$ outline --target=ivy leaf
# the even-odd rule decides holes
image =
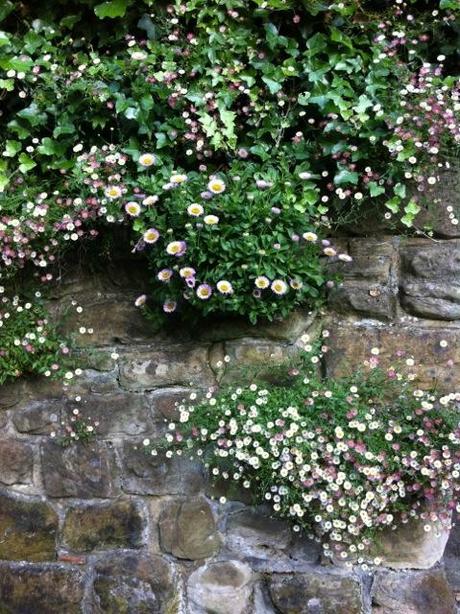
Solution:
[[[394,186],[393,192],[394,190],[394,194],[402,199],[405,198],[406,194],[406,187],[404,184],[398,183]]]
[[[276,81],[265,76],[263,76],[262,79],[267,86],[271,94],[275,94],[281,90],[282,89],[282,85]]]
[[[22,149],[22,145],[19,141],[13,140],[7,140],[5,146],[5,150],[4,148],[3,156],[8,157],[15,157],[18,152]]]
[[[395,214],[399,211],[400,199],[399,197],[392,197],[394,198],[388,200],[385,204],[385,205],[391,212]]]
[[[94,9],[95,14],[101,19],[103,19],[107,17],[112,18],[119,17],[123,17],[125,14],[129,4],[131,4],[131,0],[109,0],[107,1],[95,6]]]
[[[19,157],[19,163],[20,161],[19,169],[21,173],[26,173],[30,170],[34,168],[36,164],[31,157],[24,153],[21,153]]]
[[[458,9],[458,0],[441,0],[439,5],[441,9]]]
[[[359,182],[359,177],[358,173],[353,171],[349,171],[344,169],[335,175],[334,180],[335,185],[349,184],[350,183],[355,185]]]
[[[379,185],[375,182],[369,182],[369,189],[371,197],[375,197],[385,193],[385,189],[384,187]]]

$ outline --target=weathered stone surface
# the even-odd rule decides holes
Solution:
[[[229,515],[226,524],[226,545],[237,551],[242,551],[243,549],[258,549],[269,551],[268,556],[270,556],[270,552],[285,550],[290,545],[292,538],[292,534],[287,524],[280,520],[272,518],[256,509],[248,508],[244,508]]]
[[[269,579],[269,591],[274,604],[278,611],[285,614],[361,614],[362,610],[361,597],[361,586],[355,577],[317,571],[313,571],[309,573],[290,575],[275,575]]]
[[[349,263],[338,261],[328,265],[329,272],[338,274],[343,280],[329,293],[329,306],[338,313],[356,313],[373,317],[389,319],[394,315],[396,286],[393,276],[394,263],[396,259],[396,247],[394,239],[384,237],[380,239],[371,239],[365,240],[350,239],[344,248],[352,257],[353,261]]]
[[[456,240],[428,243],[423,240],[413,240],[403,244],[401,251],[401,301],[405,311],[420,317],[444,320],[460,320],[460,281],[458,273],[460,269],[460,241]]]
[[[73,444],[67,447],[63,447],[57,443],[49,441],[44,443],[41,450],[42,472],[45,490],[49,497],[79,497],[83,498],[102,497],[110,497],[115,495],[117,489],[112,476],[114,465],[113,453],[106,444],[99,442],[81,443]]]
[[[197,560],[213,556],[219,549],[220,541],[214,517],[209,503],[202,496],[184,501],[175,501],[167,505],[160,517],[159,526],[161,547],[164,551],[180,559]]]
[[[415,356],[419,386],[429,389],[436,382],[439,391],[452,391],[458,389],[460,382],[460,328],[452,328],[448,329],[443,326],[423,326],[418,327],[408,324],[373,326],[366,322],[355,322],[351,320],[337,321],[331,321],[328,327],[331,333],[328,345],[332,348],[325,356],[326,375],[333,377],[351,373],[371,357],[370,350],[375,347],[380,348],[379,363],[388,366],[398,360],[396,353],[400,351],[406,356]],[[440,341],[447,341],[447,348],[440,345]]]
[[[8,416],[7,412],[2,410],[2,408],[0,408],[0,429],[4,428],[6,425],[8,421]]]
[[[450,585],[456,593],[460,596],[460,526],[457,522],[451,530],[445,551],[443,562],[448,580]]]
[[[123,387],[129,390],[148,390],[160,386],[179,386],[189,385],[192,380],[195,386],[209,386],[215,383],[214,375],[207,363],[208,355],[208,346],[173,346],[169,345],[164,350],[150,349],[143,349],[136,352],[131,352],[120,357],[120,382]]]
[[[26,408],[19,410],[15,410],[12,417],[13,423],[17,430],[21,433],[40,434],[38,435],[49,434],[56,429],[59,422],[63,406],[63,400],[50,400],[47,402],[43,401],[31,402]]]
[[[172,614],[176,612],[179,599],[178,591],[171,565],[160,557],[134,554],[117,554],[98,562],[95,569],[96,575],[93,588],[93,613],[116,614]]]
[[[225,344],[226,353],[230,358],[230,362],[226,365],[224,374],[222,378],[222,384],[237,383],[243,383],[249,379],[252,380],[256,377],[257,379],[268,380],[273,376],[273,367],[286,363],[299,352],[300,349],[291,344],[284,344],[268,340],[246,339],[235,341],[230,341]]]
[[[30,484],[32,481],[33,467],[33,452],[31,446],[21,441],[10,439],[0,440],[0,483],[4,485],[23,484]]]
[[[460,193],[460,168],[455,163],[450,170],[443,171],[440,176],[440,181],[425,192],[425,196],[428,203],[417,216],[415,222],[415,226],[420,227],[427,227],[433,230],[435,235],[448,238],[456,237],[460,237],[460,224],[452,224],[451,214],[457,221],[460,217],[459,191]],[[447,210],[450,206],[451,211]]]
[[[179,387],[162,389],[150,393],[149,397],[150,409],[154,422],[161,424],[178,420],[179,414],[175,402],[180,403],[183,399],[187,399],[192,391],[191,388]]]
[[[78,405],[80,413],[83,417],[90,416],[93,420],[97,420],[99,424],[97,431],[99,435],[104,436],[111,434],[139,435],[152,431],[153,424],[150,416],[148,400],[144,395],[122,392],[118,392],[114,394],[104,395],[93,394],[85,396]]]
[[[315,313],[302,310],[296,310],[283,320],[271,322],[261,322],[256,325],[252,325],[247,321],[243,319],[230,318],[223,320],[213,321],[200,324],[195,334],[201,339],[211,341],[219,341],[234,340],[244,338],[261,338],[282,341],[293,341],[311,327],[315,319]]]
[[[233,560],[206,564],[193,572],[189,578],[187,590],[189,602],[189,614],[241,614],[247,611],[252,591],[252,573],[250,568],[239,561]]]
[[[396,530],[379,532],[373,539],[369,552],[364,554],[372,561],[376,557],[381,558],[383,566],[398,569],[410,568],[415,569],[430,569],[442,558],[449,535],[449,531],[444,528],[438,523],[429,523],[419,520],[411,520],[406,524],[400,524]],[[428,524],[432,527],[428,533],[423,527]]]
[[[56,535],[58,528],[58,516],[49,505],[40,501],[19,499],[0,493],[0,560],[35,561],[50,561],[56,559]]]
[[[191,462],[187,458],[175,456],[170,459],[166,457],[164,452],[159,452],[157,456],[146,455],[141,442],[136,444],[131,441],[124,441],[122,454],[123,490],[128,493],[150,495],[190,495],[197,494],[204,486],[204,477],[202,465],[197,462]]]
[[[0,564],[0,613],[7,614],[78,614],[82,612],[80,605],[84,594],[84,574],[79,568],[57,565],[28,565],[24,566]]]
[[[63,539],[70,550],[88,552],[94,550],[113,548],[136,548],[142,545],[143,518],[138,508],[132,501],[118,501],[104,504],[94,504],[69,508],[66,515],[63,530]]]
[[[439,569],[434,569],[429,571],[415,572],[406,571],[401,573],[381,571],[377,572],[372,588],[373,614],[454,614],[456,610],[454,599],[443,570]]]

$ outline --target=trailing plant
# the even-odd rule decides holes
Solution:
[[[350,376],[333,380],[320,378],[317,367],[323,354],[304,337],[307,350],[302,364],[290,369],[285,382],[280,385],[254,383],[209,391],[202,400],[196,400],[195,393],[178,405],[178,421],[170,423],[165,442],[144,441],[146,453],[155,455],[164,448],[167,456],[179,455],[202,459],[215,479],[250,490],[256,503],[269,503],[275,516],[291,520],[295,531],[303,530],[322,541],[326,555],[348,561],[365,562],[370,545],[383,529],[392,529],[412,519],[421,519],[426,531],[440,531],[450,526],[452,510],[456,508],[460,483],[460,461],[459,394],[441,395],[417,388],[415,360],[401,351],[392,366],[383,369],[378,363],[379,348],[373,348],[362,370]]]

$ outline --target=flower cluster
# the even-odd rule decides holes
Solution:
[[[47,377],[61,377],[68,381],[73,378],[75,372],[71,369],[70,350],[67,344],[63,342],[61,338],[47,318],[45,308],[41,305],[39,292],[29,301],[23,301],[17,296],[7,296],[4,292],[4,288],[0,285],[0,385],[10,378],[15,378],[28,373],[42,374]]]
[[[60,423],[58,431],[51,432],[50,437],[57,440],[62,446],[67,447],[72,444],[78,442],[86,443],[92,440],[97,434],[97,429],[99,422],[90,416],[83,417],[79,409],[75,407],[68,418]],[[75,398],[76,403],[81,402],[81,396]]]
[[[170,423],[166,439],[167,455],[182,454],[203,459],[214,477],[251,490],[257,502],[270,504],[275,515],[291,520],[296,531],[303,529],[322,541],[326,555],[346,561],[365,562],[372,536],[379,531],[393,528],[414,518],[421,519],[426,531],[449,527],[460,489],[460,451],[459,392],[440,396],[416,388],[413,357],[385,369],[378,367],[378,348],[374,348],[364,370],[353,377],[331,381],[319,378],[315,367],[327,347],[315,353],[308,338],[303,338],[308,350],[303,364],[289,370],[289,381],[279,386],[254,383],[221,391],[210,390],[202,401],[196,401],[195,393],[178,405],[179,421]],[[147,439],[144,443],[147,452],[156,455],[159,449]]]

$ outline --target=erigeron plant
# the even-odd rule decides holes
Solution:
[[[193,395],[178,406],[179,418],[177,423],[170,423],[166,442],[156,446],[148,439],[144,441],[146,453],[156,455],[161,447],[166,448],[166,456],[181,455],[202,460],[213,478],[227,480],[230,489],[238,485],[253,492],[254,503],[270,503],[274,515],[291,521],[295,532],[302,530],[322,541],[325,555],[348,562],[365,563],[367,550],[380,531],[396,528],[412,519],[420,519],[427,531],[436,531],[449,528],[460,490],[460,393],[441,395],[417,388],[414,358],[400,351],[393,364],[386,368],[379,366],[379,349],[374,347],[362,370],[350,377],[333,380],[319,378],[317,365],[327,347],[315,352],[308,339],[303,339],[309,349],[300,365],[289,369],[288,381],[279,386],[256,383],[209,391],[201,402]]]
[[[78,442],[85,444],[93,440],[97,434],[97,428],[100,422],[90,416],[83,416],[78,406],[81,401],[81,395],[75,397],[75,406],[58,425],[58,429],[50,433],[50,437],[55,440],[64,447],[67,447]]]

